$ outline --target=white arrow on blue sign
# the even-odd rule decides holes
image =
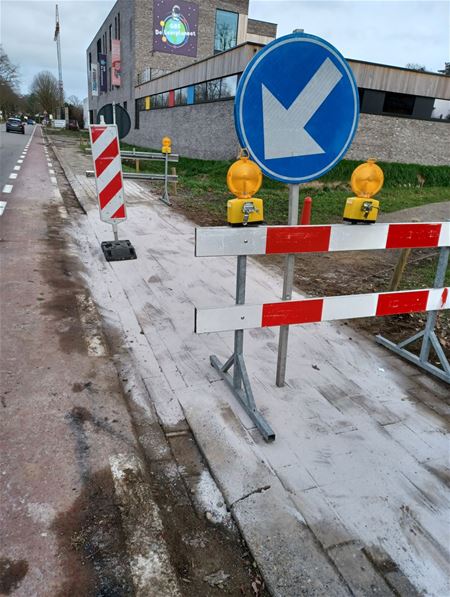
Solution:
[[[241,146],[247,148],[252,158],[270,178],[292,184],[310,181],[318,178],[332,168],[343,158],[351,143],[357,128],[359,117],[359,98],[358,89],[351,69],[339,51],[326,41],[318,37],[302,33],[295,33],[275,40],[258,52],[246,68],[239,83],[235,101],[235,124]]]

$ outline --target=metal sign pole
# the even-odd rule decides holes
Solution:
[[[168,170],[169,154],[165,153],[165,160],[164,181],[164,192],[163,194],[162,201],[168,205],[171,205],[168,193]]]
[[[276,383],[277,387],[284,387],[285,381],[289,326],[281,326],[279,335],[278,358],[277,362]],[[291,300],[292,296],[292,291],[294,276],[295,254],[286,255],[282,300]],[[299,216],[299,184],[293,184],[289,186],[289,202],[288,225],[297,225]]]
[[[116,125],[116,104],[113,100],[112,104],[113,112],[113,124]]]
[[[114,238],[115,241],[117,241],[119,240],[118,235],[118,225],[115,221],[114,223],[112,223]]]

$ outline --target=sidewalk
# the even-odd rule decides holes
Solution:
[[[1,279],[1,377],[0,522],[0,594],[18,597],[91,597],[95,595],[149,597],[221,596],[225,590],[231,594],[254,595],[252,584],[266,597],[259,574],[185,423],[171,433],[164,434],[133,361],[133,353],[123,350],[121,338],[112,334],[117,316],[113,310],[101,318],[88,287],[90,272],[83,264],[87,247],[80,235],[71,240],[68,229],[78,232],[78,224],[87,218],[68,188],[61,170],[38,127],[0,220]]]
[[[260,567],[271,592],[282,597],[300,595],[449,595],[448,542],[450,506],[446,485],[450,475],[446,434],[449,414],[448,389],[382,349],[344,323],[297,326],[290,333],[287,387],[280,389],[274,385],[278,331],[274,329],[251,330],[245,337],[245,355],[257,404],[278,435],[275,443],[266,445],[209,364],[210,353],[226,359],[232,352],[233,334],[193,335],[193,305],[217,306],[233,303],[236,260],[226,258],[194,259],[194,225],[156,199],[155,195],[140,185],[126,181],[129,220],[120,227],[120,238],[128,238],[137,249],[137,261],[106,264],[100,250],[100,242],[111,238],[111,227],[99,222],[94,182],[83,175],[90,162],[67,144],[58,144],[57,155],[88,218],[68,226],[86,267],[86,278],[98,307],[125,350],[129,352],[151,396],[164,430],[175,430],[189,424],[232,513]],[[249,265],[247,301],[261,303],[279,296],[282,283],[280,277],[251,260]]]

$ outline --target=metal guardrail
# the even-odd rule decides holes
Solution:
[[[165,174],[147,173],[123,172],[123,178],[137,179],[148,180],[159,180],[164,181],[166,178]],[[173,183],[178,181],[178,175],[167,175],[167,181]],[[95,175],[94,171],[90,170],[86,170],[86,177],[94,177]]]
[[[160,161],[164,161],[166,154],[155,152],[143,152],[125,151],[121,151],[120,154],[122,159],[132,159]],[[179,162],[179,154],[168,154],[168,162]],[[91,148],[85,148],[85,153],[91,153]]]

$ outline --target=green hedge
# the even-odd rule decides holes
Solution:
[[[419,187],[419,176],[423,181],[423,187],[439,187],[450,186],[450,166],[426,166],[414,164],[380,162],[376,162],[383,170],[385,178],[384,188],[409,187]],[[226,172],[233,161],[225,161],[203,160],[180,157],[177,169],[180,176],[199,177],[207,178],[209,183],[213,187],[220,185],[226,185]],[[338,165],[318,180],[324,183],[332,183],[333,187],[338,183],[349,186],[351,175],[354,169],[364,161],[342,160]],[[140,161],[141,170],[157,172],[162,171],[162,164],[157,162],[150,162]],[[284,185],[265,177],[263,185],[268,189],[281,189]],[[133,147],[121,142],[122,149],[132,149]],[[136,150],[146,151],[145,148],[136,147]]]
[[[450,186],[450,166],[427,166],[415,164],[408,164],[385,162],[376,162],[382,168],[385,178],[384,186],[390,188],[402,186],[419,186],[419,176],[424,180],[424,186]],[[337,166],[320,179],[323,182],[349,182],[353,170],[363,161],[347,160],[342,160]]]

